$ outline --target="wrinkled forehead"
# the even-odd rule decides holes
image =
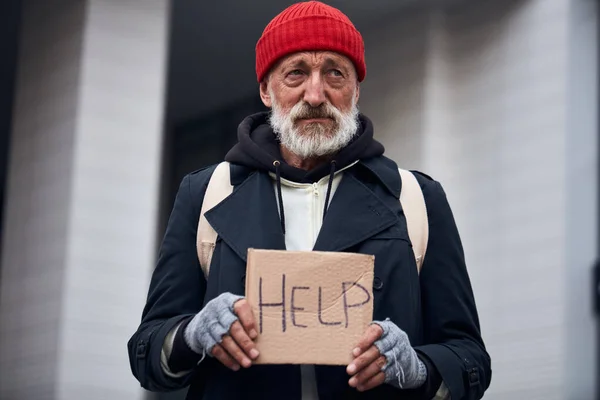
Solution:
[[[301,51],[284,56],[278,61],[272,69],[271,72],[284,70],[290,68],[299,68],[322,69],[328,67],[347,70],[345,71],[356,76],[356,70],[351,60],[343,54],[331,51]]]

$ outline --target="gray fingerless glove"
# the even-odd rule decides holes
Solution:
[[[380,339],[374,343],[381,354],[385,356],[387,362],[383,370],[385,373],[385,382],[401,389],[412,389],[420,387],[425,383],[427,376],[427,369],[414,350],[411,345],[407,334],[396,325],[388,319],[384,321],[373,321],[384,330]]]
[[[193,318],[186,327],[184,333],[184,339],[187,345],[197,354],[208,355],[212,357],[211,353],[214,346],[222,341],[223,336],[228,333],[232,325],[238,318],[233,309],[235,303],[244,297],[228,293],[224,293],[207,303],[205,307],[197,314]]]

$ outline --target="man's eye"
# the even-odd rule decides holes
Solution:
[[[303,74],[302,70],[296,69],[291,71],[288,74],[288,75],[293,76],[297,76]]]
[[[342,72],[336,69],[334,69],[330,71],[331,74],[337,77],[343,77],[343,76]]]

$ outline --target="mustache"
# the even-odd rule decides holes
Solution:
[[[294,121],[300,119],[308,119],[329,118],[337,121],[337,115],[331,109],[329,104],[324,103],[316,107],[311,106],[306,103],[302,103],[301,106],[290,115]]]

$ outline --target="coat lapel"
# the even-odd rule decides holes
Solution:
[[[252,174],[239,185],[235,189],[231,195],[205,214],[208,221],[215,230],[220,238],[228,244],[242,260],[247,261],[247,252],[249,248],[285,250],[285,240],[281,227],[275,195],[271,179],[266,173],[252,173]]]
[[[387,206],[368,188],[350,172],[345,173],[337,189],[328,209],[326,217],[314,247],[314,251],[342,251],[365,240],[370,237],[395,224],[398,220],[398,216]]]
[[[206,218],[222,240],[232,248],[240,258],[247,262],[247,248],[285,250],[285,238],[281,227],[277,203],[272,180],[267,173],[255,172],[239,180],[232,175],[232,183],[237,185],[232,194],[215,207],[206,213]],[[314,251],[343,251],[392,226],[398,221],[398,217],[389,206],[353,174],[351,170],[347,170],[331,202],[325,219],[314,247]],[[397,200],[400,189],[400,182],[396,164],[386,159],[362,164],[376,176]]]

